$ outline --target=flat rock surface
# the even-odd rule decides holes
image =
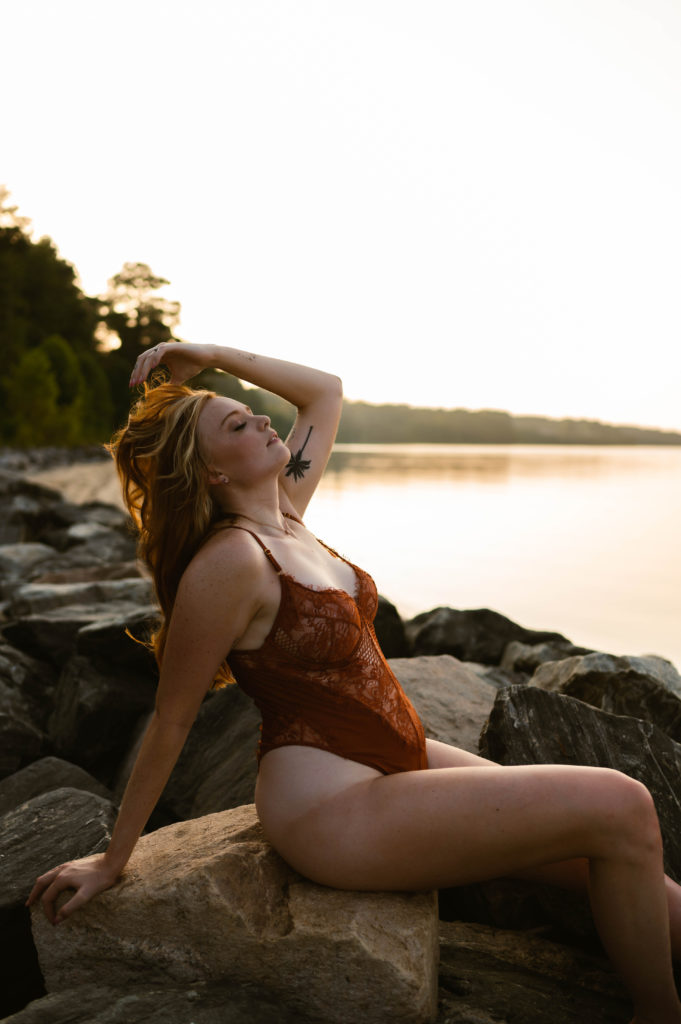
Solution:
[[[464,661],[472,661],[490,665],[499,665],[507,645],[513,640],[534,644],[544,641],[566,642],[566,638],[559,633],[531,630],[523,627],[497,612],[486,608],[482,609],[461,610],[448,607],[439,607],[431,611],[422,613],[406,623],[405,629],[414,655],[450,654]]]
[[[133,987],[122,990],[103,986],[87,985],[48,995],[31,1003],[21,1011],[5,1019],[2,1024],[298,1024],[307,1024],[299,1012],[287,1011],[280,1001],[256,985],[242,985],[218,986],[198,983],[194,986],[178,987],[165,985]]]
[[[437,985],[437,903],[435,893],[354,893],[318,886],[297,876],[265,842],[252,805],[169,826],[140,839],[120,883],[100,895],[57,930],[51,927],[38,907],[32,911],[33,933],[47,990],[52,993],[105,979],[114,989],[138,983],[142,973],[147,984],[250,983],[277,995],[286,1007],[329,1023],[394,1021],[415,1024],[433,1019]]]
[[[111,800],[111,792],[82,768],[56,757],[48,756],[36,761],[8,777],[0,781],[0,816],[28,801],[47,792],[63,788],[73,788],[93,793],[107,800]]]
[[[420,717],[427,737],[451,744],[477,754],[480,732],[490,712],[497,694],[496,686],[469,669],[464,663],[449,655],[391,659],[389,664]]]
[[[605,959],[588,955],[576,949],[550,942],[535,934],[500,930],[476,924],[440,922],[440,982],[438,1024],[588,1024],[623,1024],[632,1017],[630,1000]]]
[[[106,849],[116,815],[110,802],[94,794],[71,788],[61,788],[36,797],[4,815],[0,832],[0,908],[22,906],[33,886],[37,876],[62,862]]]

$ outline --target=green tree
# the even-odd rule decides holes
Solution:
[[[77,275],[72,265],[61,259],[52,241],[47,236],[34,243],[31,237],[29,219],[18,215],[16,206],[11,205],[7,187],[0,184],[0,348],[3,360],[3,372],[0,378],[0,442],[44,443],[26,438],[42,434],[44,423],[51,423],[45,443],[74,443],[85,440],[104,439],[112,429],[111,401],[105,375],[94,368],[102,359],[95,334],[99,319],[99,301],[84,295],[77,283]],[[36,423],[18,423],[19,409],[31,420],[31,401],[35,401]],[[46,394],[41,394],[30,382],[40,378],[43,371],[49,375],[45,380]],[[99,411],[88,398],[90,379],[95,380]],[[32,350],[41,350],[41,358],[25,361]],[[18,380],[22,382],[20,393],[15,395],[12,390]],[[56,412],[52,415],[48,394],[54,398]]]
[[[13,441],[20,446],[58,444],[59,420],[58,401],[59,387],[47,353],[40,348],[32,348],[23,354],[8,376],[7,411],[13,431]]]
[[[153,293],[170,283],[165,279],[154,275],[149,266],[143,263],[125,263],[121,271],[108,281],[109,289],[100,299],[100,315],[107,328],[120,339],[119,353],[129,361],[130,369],[141,350],[164,341],[175,340],[172,329],[178,324],[181,306],[179,302],[169,300]]]
[[[108,291],[99,297],[100,330],[102,325],[109,336],[105,344],[108,349],[104,354],[104,365],[110,388],[113,411],[113,422],[117,426],[125,422],[130,407],[131,395],[128,385],[130,373],[137,357],[143,349],[163,341],[178,340],[173,334],[173,328],[178,324],[181,306],[179,302],[169,300],[153,293],[170,283],[165,279],[154,275],[149,266],[143,263],[125,263],[121,271],[108,281]],[[117,338],[121,344],[113,347],[110,340]]]

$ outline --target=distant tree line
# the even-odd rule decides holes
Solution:
[[[537,416],[514,416],[506,412],[491,410],[472,411],[463,409],[418,408],[405,405],[373,405],[366,402],[345,402],[337,441],[349,443],[414,443],[563,444],[628,444],[681,445],[681,433],[629,426],[613,426],[594,420],[568,419],[553,419]]]
[[[72,445],[106,440],[126,420],[132,398],[128,383],[131,368],[140,350],[161,341],[180,340],[173,332],[179,321],[180,303],[155,294],[169,282],[155,275],[145,263],[127,263],[108,283],[106,294],[90,298],[79,289],[75,268],[60,258],[53,242],[47,236],[33,242],[28,221],[10,204],[8,188],[0,185],[0,351],[3,357],[0,378],[0,443],[8,445]],[[342,443],[414,443],[681,444],[681,434],[634,427],[617,427],[590,420],[556,420],[535,416],[513,416],[503,411],[423,408],[345,401],[338,439]],[[206,371],[193,382],[249,404],[256,413],[266,413],[279,433],[285,435],[293,422],[293,407],[268,392],[244,387],[238,379],[217,371]]]

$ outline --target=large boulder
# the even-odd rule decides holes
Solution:
[[[104,850],[109,842],[116,812],[109,801],[81,789],[61,788],[40,795],[2,815],[0,831],[0,961],[3,967],[3,983],[0,987],[0,1013],[3,1017],[45,992],[31,935],[29,913],[24,903],[38,876],[61,862]]]
[[[52,666],[0,640],[0,686],[4,686],[26,705],[31,718],[38,728],[43,728],[47,721],[53,701],[54,693],[57,682],[57,674]]]
[[[43,731],[34,723],[29,706],[21,694],[9,687],[0,680],[0,778],[10,775],[26,764],[39,757],[44,748],[45,738]]]
[[[133,601],[117,600],[102,604],[75,604],[55,608],[7,623],[3,628],[4,635],[12,644],[20,649],[60,667],[64,665],[74,650],[78,638],[80,651],[85,654],[94,647],[105,660],[111,651],[120,662],[123,649],[132,648],[133,642],[125,637],[126,627],[134,631],[138,626],[146,631],[157,616],[157,609],[152,605],[141,607]],[[106,641],[98,643],[103,633],[106,633]],[[115,648],[112,652],[112,641],[115,636]],[[81,632],[85,635],[79,638]]]
[[[408,657],[410,652],[409,643],[406,636],[405,626],[395,606],[383,596],[379,594],[377,611],[373,625],[380,646],[386,658],[397,658]]]
[[[8,613],[11,618],[19,618],[73,605],[85,605],[89,604],[105,606],[112,601],[132,602],[141,605],[149,605],[153,600],[153,590],[151,581],[138,577],[113,580],[104,580],[100,579],[87,582],[54,583],[36,582],[25,584],[16,588],[11,596]]]
[[[443,606],[421,614],[406,623],[406,632],[414,655],[426,655],[449,654],[461,660],[499,666],[508,643],[515,640],[533,644],[545,641],[567,642],[565,637],[558,633],[526,629],[497,612],[487,609],[459,610]]]
[[[81,789],[61,788],[40,795],[6,813],[3,817],[0,838],[0,909],[23,904],[37,876],[60,862],[106,849],[115,818],[116,809],[107,799]]]
[[[637,657],[618,657],[601,653],[594,653],[581,657],[573,657],[540,665],[530,680],[531,684],[548,691],[564,693],[613,714],[626,715],[652,722],[677,742],[681,742],[681,677],[671,663],[657,656]]]
[[[631,1017],[631,1001],[604,957],[546,940],[541,934],[504,930],[473,923],[441,922],[440,927],[440,1014],[437,1021],[467,1024],[498,1024],[502,1022],[522,1022],[526,1024],[620,1024]]]
[[[203,703],[160,800],[160,808],[177,819],[194,818],[253,802],[257,770],[256,752],[259,739],[260,715],[251,699],[235,685],[229,685],[209,694]]]
[[[3,592],[7,581],[25,580],[43,571],[46,564],[54,563],[59,555],[51,546],[38,542],[26,542],[0,545],[0,579],[3,584]]]
[[[457,659],[449,655],[391,659],[390,666],[421,719],[426,736],[464,749],[477,754],[480,733],[496,698],[497,689],[494,684],[481,677]]]
[[[36,761],[0,781],[0,816],[40,795],[57,789],[71,788],[93,793],[110,801],[112,793],[92,776],[81,768],[68,762],[52,756],[48,756]]]
[[[173,986],[166,983],[118,990],[107,986],[103,978],[101,983],[82,986],[54,993],[35,1000],[23,1009],[4,1020],[2,1024],[307,1024],[308,1019],[293,1011],[287,1011],[279,999],[252,984],[210,985],[196,982],[190,986]]]
[[[28,480],[16,473],[0,469],[0,544],[12,544],[42,540],[40,534],[45,525],[52,523],[59,514],[56,510],[64,503],[59,492]]]
[[[530,674],[534,673],[538,667],[546,662],[557,661],[578,655],[586,655],[594,653],[592,649],[579,647],[566,640],[560,641],[548,641],[540,643],[524,643],[518,640],[512,640],[505,648],[500,665],[502,669]]]
[[[292,871],[264,840],[252,805],[167,827],[140,839],[119,884],[99,896],[61,927],[53,930],[38,907],[33,911],[33,932],[48,992],[54,992],[106,980],[111,987],[159,984],[252,983],[277,996],[286,1008],[330,1024],[396,1021],[412,1024],[434,1020],[437,994],[437,914],[435,893],[357,893],[331,889],[308,882]]]
[[[81,655],[74,655],[64,667],[55,693],[54,708],[48,724],[48,734],[54,749],[60,756],[92,771],[100,778],[110,778],[128,747],[131,734],[138,719],[153,707],[156,681],[151,673],[118,670],[115,666],[102,669]]]
[[[518,686],[500,690],[481,739],[480,749],[483,755],[506,765],[555,763],[607,767],[621,771],[645,784],[654,798],[665,843],[666,872],[681,882],[681,833],[679,829],[679,807],[677,794],[681,791],[681,747],[653,724],[632,718],[610,714],[596,709],[572,697],[545,691],[533,686]]]

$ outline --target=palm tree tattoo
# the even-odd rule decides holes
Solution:
[[[294,480],[300,480],[304,475],[305,471],[310,468],[311,460],[302,458],[303,452],[310,437],[313,427],[310,426],[305,442],[295,455],[292,454],[285,471],[286,476],[293,476]]]

